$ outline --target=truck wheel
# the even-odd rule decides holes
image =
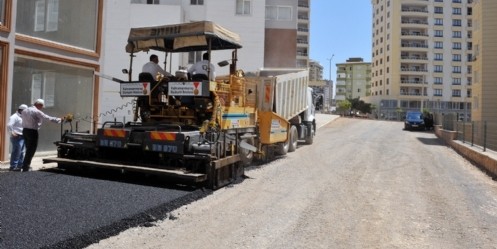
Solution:
[[[293,126],[292,124],[290,131],[290,142],[288,150],[288,152],[292,152],[296,150],[298,142],[298,132],[296,126]]]
[[[313,124],[312,123],[308,123],[310,124],[307,124],[307,131],[309,132],[306,137],[305,140],[306,144],[310,144],[309,145],[313,143],[313,139],[315,135],[315,129]]]
[[[290,142],[291,139],[289,138],[286,142],[278,144],[276,149],[275,152],[278,155],[285,155],[287,154],[289,150],[289,146]]]

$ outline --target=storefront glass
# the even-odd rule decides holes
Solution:
[[[21,104],[26,104],[30,107],[36,99],[41,98],[45,100],[45,106],[42,111],[51,116],[62,117],[67,114],[73,114],[75,119],[72,124],[72,127],[67,123],[63,125],[63,130],[71,129],[81,131],[89,131],[91,128],[91,116],[93,104],[93,92],[94,84],[93,69],[89,68],[84,68],[44,61],[22,56],[15,56],[14,63],[13,88],[12,95],[12,108],[14,109]],[[49,122],[45,120],[40,131],[40,137],[37,151],[54,151],[56,148],[53,142],[60,140],[61,130],[61,125]],[[12,114],[16,110],[10,110]]]
[[[98,16],[98,0],[31,0],[29,1],[17,1],[17,14],[16,31],[21,34],[44,39],[59,43],[70,45],[94,51],[96,50],[96,43]]]
[[[3,26],[5,22],[5,0],[0,0],[0,25],[2,25]]]

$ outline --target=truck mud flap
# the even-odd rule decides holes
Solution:
[[[184,180],[191,181],[197,183],[203,182],[207,180],[207,175],[199,173],[186,173],[182,171],[178,170],[170,170],[130,165],[117,164],[100,162],[81,160],[75,160],[63,158],[45,158],[42,163],[57,163],[60,167],[60,165],[72,167],[90,167],[116,170],[134,172],[146,173],[163,176],[171,177]]]

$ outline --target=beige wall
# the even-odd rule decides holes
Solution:
[[[266,29],[265,34],[265,46],[264,50],[265,56],[264,60],[265,62],[264,67],[296,67],[296,47],[297,33],[295,29]]]
[[[497,1],[491,0],[476,1],[473,9],[474,17],[474,37],[473,42],[475,59],[473,63],[473,108],[472,112],[473,120],[480,121],[497,122],[497,58],[497,25]]]

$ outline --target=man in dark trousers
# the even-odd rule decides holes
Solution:
[[[61,123],[62,119],[44,114],[41,110],[44,106],[44,99],[38,99],[32,106],[26,109],[21,113],[22,119],[23,131],[23,135],[25,142],[26,151],[24,161],[23,160],[22,172],[26,172],[29,171],[32,159],[36,151],[38,142],[38,131],[41,127],[43,119],[56,123]]]

